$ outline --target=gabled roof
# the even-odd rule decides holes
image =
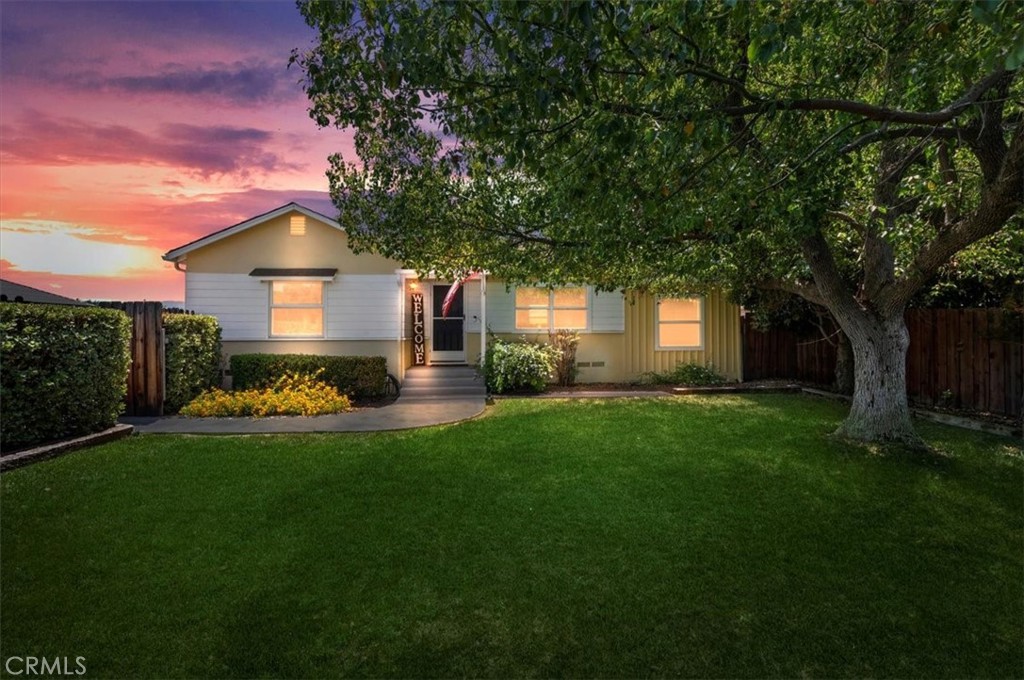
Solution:
[[[92,306],[87,303],[7,280],[0,280],[0,295],[5,302],[21,302],[79,306]]]
[[[331,227],[342,230],[340,224],[334,219],[294,202],[291,202],[269,212],[256,216],[245,221],[220,230],[169,251],[162,258],[167,261],[176,261],[188,253],[279,217],[292,211],[296,211]]]

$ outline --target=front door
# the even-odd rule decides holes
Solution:
[[[442,318],[442,310],[443,302],[450,289],[451,285],[432,285],[432,312],[433,318],[430,363],[434,364],[443,363],[466,363],[464,332],[464,288],[460,286],[450,307],[447,317]]]

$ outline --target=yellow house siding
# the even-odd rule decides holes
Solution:
[[[646,372],[661,372],[671,370],[679,363],[713,364],[716,370],[731,380],[739,380],[741,376],[741,346],[739,308],[727,300],[722,292],[716,291],[704,297],[704,350],[658,350],[656,342],[655,305],[655,296],[627,292],[625,310],[626,317],[625,334],[625,372],[627,379],[633,379]]]
[[[291,235],[291,217],[302,213],[292,211],[271,220],[209,244],[187,254],[185,260],[188,271],[197,273],[246,274],[258,267],[273,268],[337,268],[340,274],[392,274],[401,267],[400,263],[370,252],[357,255],[349,248],[347,235],[341,230],[312,218],[305,217],[305,235]]]

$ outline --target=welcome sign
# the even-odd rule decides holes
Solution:
[[[413,364],[417,366],[425,365],[425,349],[424,316],[423,293],[412,293],[412,300],[413,324],[413,351],[414,359]]]

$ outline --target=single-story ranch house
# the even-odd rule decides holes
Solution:
[[[741,378],[740,309],[718,292],[701,298],[671,299],[627,292],[598,292],[588,285],[549,289],[543,286],[513,287],[484,274],[463,284],[444,319],[440,307],[453,282],[420,277],[401,263],[372,253],[355,254],[349,247],[346,235],[336,220],[293,202],[169,251],[163,257],[185,273],[185,304],[188,309],[217,317],[222,328],[224,356],[241,353],[298,353],[344,355],[379,355],[387,358],[388,370],[401,379],[412,365],[477,364],[489,333],[502,338],[545,341],[554,329],[577,329],[581,336],[577,354],[580,382],[618,382],[632,380],[644,372],[671,370],[678,362],[710,363],[730,380]]]

